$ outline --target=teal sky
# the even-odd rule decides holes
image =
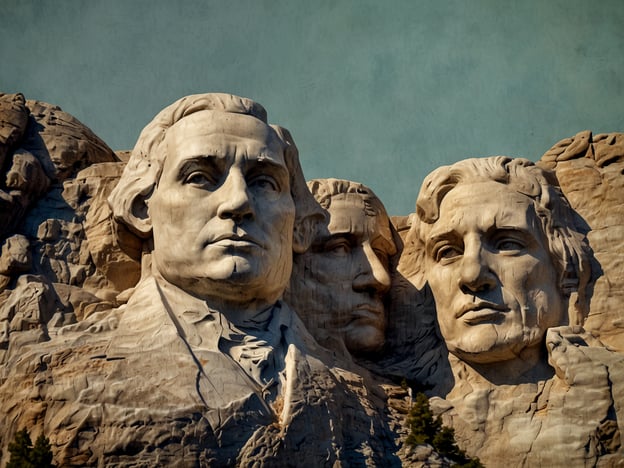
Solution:
[[[289,127],[299,148],[306,178],[329,177],[347,178],[368,184],[381,198],[392,215],[411,213],[423,177],[436,167],[469,157],[502,154],[537,160],[554,142],[586,129],[598,132],[624,131],[624,0],[398,0],[394,1],[198,0],[0,0],[0,92],[23,92],[26,97],[56,104],[82,121],[114,149],[131,149],[140,131],[159,110],[183,95],[214,91],[234,93],[254,99],[267,107],[270,122]]]

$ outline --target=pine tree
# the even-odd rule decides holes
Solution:
[[[41,434],[37,439],[34,448],[28,432],[25,428],[16,433],[14,441],[9,444],[8,449],[11,454],[11,456],[6,468],[54,468],[53,462],[53,456],[48,438]]]
[[[454,462],[453,468],[484,468],[478,458],[469,458],[457,445],[454,436],[454,429],[442,425],[442,420],[438,417],[434,417],[430,407],[428,397],[423,393],[417,393],[411,409],[408,414],[407,423],[410,431],[406,440],[406,444],[411,445],[430,444],[441,455]]]
[[[31,459],[33,464],[38,467],[53,467],[52,460],[53,462],[53,456],[49,439],[42,434],[40,434],[36,441],[33,449],[31,453]]]
[[[32,466],[29,459],[29,455],[32,450],[32,442],[28,432],[25,428],[15,433],[14,441],[9,444],[8,449],[11,454],[11,456],[6,468],[28,468]]]
[[[410,445],[431,444],[434,437],[440,428],[440,420],[434,418],[430,408],[428,399],[425,394],[417,392],[415,400],[409,413],[407,421],[410,431],[406,443]]]

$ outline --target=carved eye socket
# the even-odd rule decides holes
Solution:
[[[218,184],[214,177],[207,173],[202,171],[193,171],[185,178],[184,183],[199,187],[205,188],[211,186]]]
[[[337,238],[333,239],[326,243],[325,247],[325,251],[334,255],[341,256],[345,256],[351,253],[352,247],[350,243],[347,239],[343,238]]]
[[[452,261],[452,260],[456,259],[462,255],[463,251],[459,247],[452,245],[447,245],[440,246],[434,253],[434,258],[436,262]]]
[[[506,251],[513,252],[522,250],[526,248],[525,244],[521,241],[517,239],[513,238],[504,238],[497,241],[495,245],[497,250],[502,251]]]
[[[249,182],[249,187],[263,192],[279,192],[280,188],[278,182],[272,177],[267,175],[263,175],[252,178]]]

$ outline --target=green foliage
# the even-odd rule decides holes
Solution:
[[[441,455],[453,461],[453,468],[483,468],[483,466],[477,458],[470,458],[456,445],[453,429],[442,425],[442,420],[438,417],[434,417],[430,407],[428,397],[423,393],[417,393],[412,406],[408,414],[407,423],[410,431],[406,440],[406,444],[413,446],[423,444],[430,444]]]
[[[444,426],[442,426],[441,430],[435,435],[432,441],[432,445],[435,447],[438,452],[443,453],[450,458],[455,459],[464,456],[464,454],[457,446],[454,437],[454,429]]]
[[[11,456],[6,468],[52,468],[55,466],[52,464],[53,456],[48,438],[42,434],[37,438],[34,447],[28,432],[25,428],[16,433],[14,441],[9,444],[8,449],[11,454]]]
[[[29,466],[27,463],[29,459],[29,454],[32,449],[32,442],[26,429],[22,429],[15,434],[14,441],[9,444],[8,449],[11,454],[10,460],[7,465],[7,468],[19,468]]]
[[[410,431],[406,442],[410,445],[431,444],[435,435],[439,432],[441,424],[438,418],[434,419],[433,414],[430,408],[428,399],[424,393],[417,393],[412,407],[409,412],[407,421]]]
[[[32,462],[39,467],[52,467],[53,456],[49,439],[42,434],[40,434],[36,441],[31,456]]]

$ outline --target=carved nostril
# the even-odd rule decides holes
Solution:
[[[489,282],[485,281],[478,284],[474,283],[470,284],[462,283],[460,286],[461,291],[465,294],[480,293],[486,292],[490,290],[492,286]]]
[[[241,213],[237,212],[232,212],[226,217],[232,219],[236,222],[238,222],[246,220],[251,220],[252,218],[252,213],[250,212]]]
[[[374,299],[380,297],[380,291],[375,288],[374,288],[370,287],[372,288],[367,288],[367,290],[366,291],[369,296]]]

